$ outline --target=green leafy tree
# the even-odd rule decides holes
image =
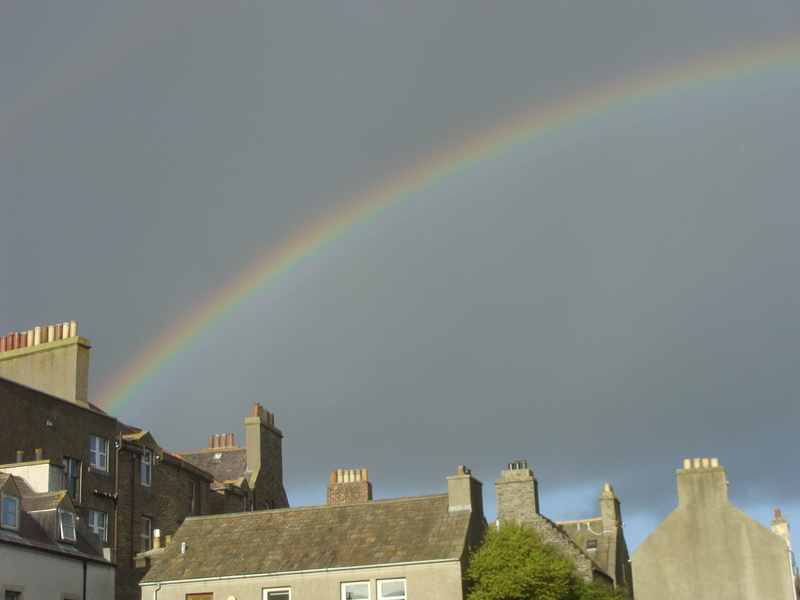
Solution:
[[[469,585],[468,600],[614,600],[622,597],[619,592],[607,586],[594,584],[586,585],[578,575],[573,562],[541,539],[534,529],[514,523],[509,523],[488,531],[483,543],[472,555],[467,575]]]

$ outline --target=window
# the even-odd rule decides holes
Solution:
[[[64,485],[71,499],[75,502],[80,502],[80,496],[81,462],[72,458],[64,457],[63,461],[65,482]]]
[[[263,600],[290,600],[290,588],[284,588],[280,589],[263,589]]]
[[[597,547],[597,539],[588,539],[587,544],[587,549],[589,550],[596,549]]]
[[[58,512],[59,516],[60,532],[60,536],[62,540],[72,542],[76,541],[75,522],[75,514],[67,511],[59,510]]]
[[[378,582],[378,596],[379,600],[406,600],[406,590],[405,579],[399,579],[395,580],[386,580]]]
[[[213,593],[202,593],[200,594],[186,594],[186,600],[213,600]]]
[[[189,514],[194,514],[196,509],[196,484],[194,480],[190,480],[187,482],[188,506]]]
[[[90,509],[88,513],[88,524],[91,530],[104,542],[106,541],[107,523],[107,513],[100,511]]]
[[[369,582],[356,582],[352,583],[342,583],[342,600],[369,600]]]
[[[141,520],[142,527],[141,540],[141,551],[148,551],[152,549],[153,518],[149,517],[142,517]]]
[[[4,600],[21,600],[22,597],[21,592],[17,591],[6,590],[4,596]]]
[[[145,449],[141,457],[141,485],[150,486],[152,482],[152,450]]]
[[[19,523],[19,499],[15,497],[2,494],[2,514],[0,520],[0,526],[10,529],[18,529]]]
[[[90,466],[99,470],[106,471],[108,470],[108,440],[99,436],[91,435],[90,440]]]

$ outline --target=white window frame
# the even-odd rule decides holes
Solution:
[[[153,547],[153,517],[141,516],[141,521],[143,529],[142,528],[141,538],[142,542],[141,551],[150,551]]]
[[[187,485],[187,489],[189,509],[189,514],[194,515],[196,512],[197,490],[197,485],[194,479],[189,479]]]
[[[107,533],[108,515],[106,512],[93,509],[89,509],[88,514],[88,526],[99,538],[103,542],[107,542]]]
[[[396,578],[394,579],[377,580],[377,586],[378,600],[407,600],[408,597],[406,583],[406,578]],[[397,583],[402,581],[404,593],[403,596],[384,596],[383,585],[389,583]]]
[[[70,542],[74,542],[77,540],[76,529],[77,524],[76,521],[76,515],[71,512],[59,509],[58,511],[59,523],[59,531],[61,540]]]
[[[91,467],[104,472],[108,472],[108,452],[109,446],[108,439],[92,434],[90,437],[90,459],[89,463]]]
[[[142,485],[150,487],[152,483],[153,463],[153,451],[145,448],[141,457],[141,474],[140,480]]]
[[[19,530],[20,512],[20,499],[14,496],[4,494],[0,494],[0,527],[7,529],[15,530]],[[7,523],[6,521],[7,515],[11,515],[12,511],[6,508],[7,506],[6,501],[9,501],[9,504],[13,504],[13,523]]]
[[[353,597],[347,595],[348,591],[347,588],[350,586],[366,586],[367,595],[366,596],[366,600],[370,600],[371,596],[370,581],[355,581],[345,582],[341,583],[341,600],[347,600]]]
[[[282,594],[287,594],[289,600],[291,600],[291,588],[287,587],[280,588],[264,588],[262,591],[262,600],[271,600],[275,597],[273,594],[281,593]]]

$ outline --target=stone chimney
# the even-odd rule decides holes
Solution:
[[[714,458],[684,459],[684,468],[677,470],[676,474],[679,502],[680,506],[704,505],[709,507],[728,504],[728,497],[726,471],[723,467],[719,466],[718,459]]]
[[[17,333],[10,333],[5,337],[0,338],[0,376],[15,382],[84,406],[88,405],[88,376],[90,341],[78,336],[76,321],[53,326],[36,328],[27,332]]]
[[[532,471],[527,468],[527,461],[509,462],[508,469],[501,472],[501,478],[495,481],[498,519],[502,522],[514,521],[521,522],[530,521],[535,515],[539,515],[538,483]]]
[[[611,532],[621,525],[621,516],[620,503],[613,490],[613,486],[609,483],[604,483],[604,490],[599,497],[603,524],[603,532]]]
[[[458,466],[457,475],[447,477],[449,503],[448,510],[452,512],[469,510],[483,518],[482,490],[482,483],[471,476],[471,471],[467,468],[463,466]]]
[[[791,546],[788,522],[782,517],[780,509],[775,509],[775,517],[771,523],[771,530],[785,541],[789,550],[791,550]]]
[[[327,504],[342,504],[354,502],[359,502],[372,500],[372,488],[371,484],[368,480],[368,469],[347,470],[339,469],[337,470],[332,470],[330,474],[330,482],[327,488]]]
[[[256,402],[253,408],[253,416],[245,419],[246,454],[246,467],[248,474],[248,482],[254,493],[254,499],[256,510],[288,507],[288,500],[283,486],[282,469],[282,432],[274,425],[274,414],[267,411]],[[233,440],[231,435],[226,441],[232,445]],[[222,435],[218,443],[222,443]]]

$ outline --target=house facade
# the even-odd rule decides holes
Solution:
[[[714,459],[687,459],[676,473],[679,505],[642,543],[633,553],[632,562],[637,598],[641,600],[671,600],[675,598],[702,598],[706,600],[796,600],[795,580],[792,568],[793,560],[788,535],[788,524],[778,517],[772,525],[777,531],[771,531],[731,504],[728,499],[728,483],[725,469]]]
[[[0,439],[0,469],[40,461],[51,463],[58,472],[53,487],[66,489],[79,520],[97,536],[106,558],[116,565],[116,599],[136,600],[140,598],[138,583],[150,564],[146,557],[158,537],[172,536],[186,517],[252,509],[258,506],[288,507],[282,481],[281,432],[274,425],[274,416],[256,404],[252,416],[246,418],[248,447],[227,449],[243,457],[220,481],[214,473],[184,456],[165,451],[147,430],[123,424],[88,401],[89,340],[78,336],[76,322],[0,337],[0,412],[3,416],[3,435]]]
[[[258,598],[266,600],[299,600],[324,598],[398,600],[415,599],[464,600],[464,578],[469,554],[481,539],[485,529],[481,485],[463,466],[455,476],[447,477],[448,494],[371,501],[363,496],[365,479],[332,482],[342,493],[342,484],[352,484],[354,500],[340,500],[348,494],[338,494],[337,504],[187,519],[142,581],[142,597],[163,600]]]
[[[114,596],[115,569],[113,564],[105,559],[97,539],[78,521],[75,508],[66,490],[51,491],[47,489],[55,479],[49,475],[57,467],[43,462],[37,465],[27,464],[24,469],[35,476],[30,479],[38,484],[45,484],[45,489],[33,487],[22,477],[0,470],[0,504],[2,508],[0,520],[0,592],[5,600],[23,600],[27,598],[57,598],[65,600],[111,600]]]

